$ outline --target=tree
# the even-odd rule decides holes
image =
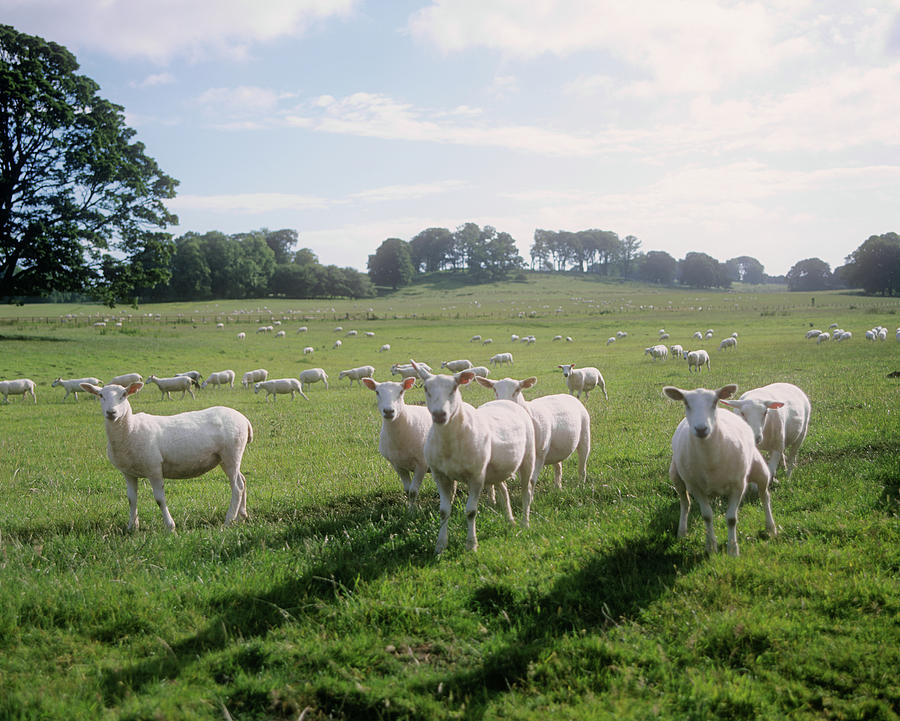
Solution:
[[[633,263],[640,255],[640,251],[641,241],[633,235],[629,235],[620,241],[619,259],[620,273],[622,278],[627,279],[631,277]]]
[[[175,299],[188,300],[207,299],[211,297],[211,278],[210,269],[205,256],[203,245],[196,234],[190,233],[176,240],[177,247],[172,263],[172,281],[170,287]]]
[[[550,237],[554,232],[542,229],[535,229],[534,234],[534,241],[530,248],[531,266],[533,271],[536,265],[538,270],[552,269],[552,265],[550,262],[551,253],[550,248]]]
[[[847,265],[841,268],[841,275],[848,284],[862,288],[867,294],[896,295],[900,294],[900,236],[896,233],[890,232],[882,235],[872,235],[846,258]]]
[[[645,282],[666,285],[670,285],[674,283],[677,274],[678,266],[677,260],[665,251],[649,251],[642,258],[638,266],[638,278]]]
[[[833,282],[829,264],[816,257],[798,261],[788,272],[785,277],[790,291],[812,291],[832,288]]]
[[[423,230],[410,240],[410,249],[411,261],[416,272],[435,272],[444,268],[451,259],[453,246],[453,235],[448,229],[434,227]]]
[[[170,234],[159,231],[178,219],[165,208],[164,200],[174,197],[177,181],[162,172],[141,143],[132,141],[136,132],[124,124],[123,108],[98,96],[99,87],[92,79],[77,74],[78,62],[66,48],[0,24],[0,158],[3,164],[0,179],[0,297],[10,300],[18,296],[46,296],[52,291],[85,290],[111,304],[128,298],[137,287],[151,287],[168,280],[169,259],[174,249]]]
[[[731,282],[728,278],[725,266],[707,254],[699,252],[689,252],[679,265],[679,280],[681,284],[699,288],[722,287],[729,287]]]
[[[399,287],[409,284],[414,274],[413,266],[411,261],[408,243],[398,238],[389,238],[382,242],[374,254],[368,256],[368,272],[372,282],[376,285],[389,286],[395,290]]]
[[[292,229],[283,229],[275,231],[270,231],[264,228],[260,232],[264,235],[265,241],[274,254],[276,264],[282,264],[290,262],[293,254],[291,249],[296,245],[299,239],[297,231]]]
[[[295,264],[303,266],[314,265],[318,264],[319,262],[318,258],[314,251],[308,248],[302,248],[293,254],[292,261]]]
[[[754,284],[762,284],[765,280],[765,274],[763,264],[755,258],[748,256],[741,256],[727,260],[725,264],[729,278],[733,281]]]

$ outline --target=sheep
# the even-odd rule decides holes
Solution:
[[[842,331],[840,334],[836,335],[834,339],[837,341],[843,341],[852,339],[852,332],[848,331]]]
[[[203,378],[202,374],[195,370],[185,372],[177,373],[176,372],[175,376],[185,376],[191,378],[194,382],[195,385],[199,385]]]
[[[334,332],[343,332],[343,328],[342,326],[338,326],[334,328]]]
[[[695,366],[699,372],[702,372],[702,366],[706,365],[708,371],[711,370],[710,365],[710,359],[706,350],[699,350],[687,352],[685,357],[687,361],[690,373]]]
[[[719,345],[719,350],[726,350],[730,348],[736,349],[737,345],[737,339],[733,337],[727,337],[721,341]]]
[[[513,365],[513,358],[512,353],[506,352],[496,354],[490,358],[489,363],[493,366],[501,365],[507,363]]]
[[[354,337],[358,335],[358,331],[356,330],[350,330],[346,332],[345,336],[348,337]]]
[[[669,355],[668,347],[662,344],[658,344],[653,346],[645,348],[645,355],[650,355],[653,361],[660,359],[664,360],[668,359],[668,353]]]
[[[298,328],[296,332],[297,334],[304,333],[308,332],[308,327],[306,326],[302,326]]]
[[[534,377],[523,380],[508,378],[496,381],[478,377],[476,382],[493,390],[496,398],[510,400],[525,408],[533,420],[535,431],[536,462],[534,476],[536,480],[545,465],[552,465],[554,469],[554,480],[557,488],[562,488],[562,462],[571,456],[577,449],[579,461],[579,479],[583,484],[586,480],[586,465],[590,450],[590,417],[584,405],[576,398],[567,394],[556,394],[540,397],[528,402],[524,399],[522,391],[535,385],[538,380]]]
[[[303,348],[303,354],[306,355],[313,354],[315,350],[313,346],[307,346]]]
[[[216,329],[224,329],[224,324],[225,323],[220,322],[216,323]]]
[[[345,377],[350,378],[350,385],[352,388],[353,381],[356,380],[360,384],[363,378],[374,378],[375,370],[374,366],[368,365],[340,371],[339,376],[339,380]]]
[[[470,338],[470,342],[480,342],[482,339],[481,335],[474,335]]]
[[[866,340],[875,341],[877,338],[877,333],[873,330],[868,330],[865,332],[865,336]]]
[[[342,340],[338,339],[334,341],[333,348],[334,349],[340,348],[342,345]]]
[[[186,393],[190,393],[193,400],[195,396],[192,389],[194,382],[190,377],[184,376],[179,376],[160,378],[155,375],[152,375],[147,378],[147,384],[152,383],[156,383],[161,392],[161,400],[165,398],[171,399],[171,391],[182,390],[182,400]]]
[[[789,480],[796,465],[798,452],[807,435],[811,411],[811,405],[808,397],[798,386],[788,383],[778,382],[747,391],[738,400],[722,401],[724,405],[734,408],[738,416],[744,419],[753,431],[756,446],[761,451],[769,451],[768,467],[773,484],[776,479],[776,472],[781,462]]]
[[[239,340],[244,340],[246,337],[246,333],[244,332],[239,332],[238,334],[237,332],[236,338]]]
[[[108,385],[102,389],[85,382],[80,388],[99,397],[108,440],[107,453],[110,461],[125,477],[130,508],[129,531],[139,529],[137,506],[137,480],[142,477],[148,478],[161,511],[164,524],[170,532],[175,531],[175,524],[168,510],[164,490],[164,478],[181,479],[198,477],[220,464],[231,485],[231,502],[224,521],[227,526],[237,518],[246,518],[246,480],[240,469],[243,452],[253,437],[252,426],[246,417],[234,409],[219,406],[167,416],[132,412],[128,397],[141,390],[143,383],[134,383],[126,388],[118,385]]]
[[[265,333],[269,331],[270,327],[266,325],[262,325],[257,328],[256,333]]]
[[[286,331],[282,330],[280,330],[276,332],[274,337],[277,338],[281,338],[286,337]]]
[[[391,348],[390,344],[384,344],[380,347],[378,352],[388,352],[392,349]]]
[[[493,343],[493,339],[491,338],[487,338],[482,341],[482,345],[484,346],[485,345],[492,344]]]
[[[486,366],[474,366],[468,370],[471,370],[477,377],[486,378],[490,375],[490,371]]]
[[[705,339],[707,339],[707,340],[712,338],[714,334],[712,330],[708,330],[705,334]]]
[[[30,393],[33,399],[33,403],[36,404],[35,382],[30,379],[26,378],[12,380],[0,381],[0,392],[3,396],[3,404],[9,404],[8,395],[22,395],[23,403],[26,399],[26,395]]]
[[[326,390],[328,389],[328,376],[322,368],[311,368],[302,371],[299,375],[299,380],[301,384],[301,390],[304,383],[309,384],[320,381],[324,383]]]
[[[683,347],[679,344],[673,344],[670,348],[673,360],[677,360],[682,358],[684,353]]]
[[[243,388],[248,389],[250,385],[267,379],[268,375],[268,370],[260,368],[248,371],[243,374],[241,383]]]
[[[295,378],[280,378],[282,379],[265,380],[254,383],[254,393],[258,394],[261,389],[266,392],[265,401],[267,402],[270,395],[277,401],[277,395],[290,393],[293,401],[296,393],[299,393],[304,399],[309,400],[303,391],[302,386],[299,380]]]
[[[771,477],[762,455],[754,443],[753,433],[748,424],[732,413],[717,407],[718,401],[731,397],[737,389],[736,385],[730,384],[716,390],[701,388],[689,391],[670,386],[663,387],[664,395],[684,403],[685,415],[674,432],[671,443],[673,455],[668,474],[679,496],[680,514],[677,535],[683,538],[687,533],[687,521],[691,494],[697,502],[706,525],[706,552],[713,555],[718,549],[713,523],[713,512],[708,499],[713,495],[726,496],[728,500],[726,515],[728,530],[727,553],[733,556],[739,555],[736,527],[738,507],[749,482],[756,483],[765,514],[766,529],[773,538],[778,534],[772,515],[769,488]]]
[[[469,360],[465,359],[460,359],[458,360],[444,361],[441,365],[441,369],[445,368],[454,373],[469,369],[473,367],[473,363]]]
[[[606,344],[607,346],[611,344],[616,342],[617,338],[614,336],[612,336],[607,339]]]
[[[620,339],[628,336],[628,333],[624,331],[617,331],[616,336],[616,337]]]
[[[412,377],[419,378],[419,374],[415,367],[410,364],[394,364],[391,369],[391,375],[399,375],[403,378]],[[425,363],[418,363],[419,368],[423,368],[429,372],[433,369]]]
[[[561,335],[555,335],[552,339],[552,341],[559,341],[563,340],[563,336]]]
[[[661,333],[659,336],[659,340],[665,340],[669,339],[670,336],[669,333]]]
[[[823,332],[816,337],[817,344],[822,344],[820,343],[827,342],[830,338],[830,333],[826,331],[827,332]]]
[[[512,341],[510,342],[515,342],[519,340],[519,335],[515,334],[511,334],[510,340]]]
[[[816,338],[823,332],[818,329],[812,329],[807,331],[805,335],[806,339]]]
[[[885,341],[887,337],[887,329],[883,327],[879,329],[878,335],[878,339],[881,341]]]
[[[424,453],[425,440],[432,423],[431,413],[423,406],[406,405],[403,394],[416,383],[416,378],[409,377],[400,382],[377,382],[371,378],[363,378],[362,383],[376,394],[378,410],[383,419],[379,439],[379,452],[392,466],[400,478],[411,511],[415,507],[422,482],[428,468]]]
[[[143,381],[142,375],[138,373],[128,373],[120,375],[111,378],[108,384],[114,384],[127,387],[133,383]]]
[[[365,334],[366,337],[373,337],[375,336],[375,332],[371,331],[366,331]]]
[[[235,373],[233,370],[222,370],[222,371],[210,373],[207,379],[201,384],[201,388],[205,389],[208,385],[215,386],[228,385],[233,389],[234,385]]]
[[[64,401],[70,394],[73,394],[76,401],[78,400],[78,391],[81,387],[81,383],[89,383],[95,385],[100,385],[101,381],[94,377],[90,377],[65,380],[59,377],[51,383],[51,387],[62,386],[66,392],[62,400]]]
[[[468,530],[467,549],[477,550],[476,518],[479,498],[484,487],[499,484],[508,521],[514,522],[505,480],[514,474],[518,474],[522,490],[523,526],[528,528],[533,493],[535,458],[534,425],[526,410],[512,401],[502,400],[489,401],[477,409],[462,400],[459,389],[475,377],[471,370],[464,370],[454,376],[433,375],[421,368],[420,375],[424,383],[427,407],[433,420],[425,441],[424,454],[439,491],[441,524],[435,549],[436,555],[442,553],[448,545],[448,523],[458,480],[466,485],[468,492],[466,510]]]
[[[566,342],[574,342],[574,339],[570,336],[566,336],[565,339]]]
[[[605,386],[605,380],[597,367],[584,367],[576,369],[575,364],[563,364],[558,366],[563,372],[567,387],[570,393],[576,395],[580,400],[582,391],[585,395],[585,401],[589,396],[589,392],[598,386],[603,393],[606,400],[608,400],[608,395]]]

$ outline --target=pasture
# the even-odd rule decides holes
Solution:
[[[900,380],[886,376],[900,367],[900,301],[830,293],[801,294],[701,293],[553,278],[543,283],[407,291],[367,302],[265,301],[122,309],[46,306],[4,309],[0,327],[0,379],[30,377],[37,383],[37,406],[14,397],[0,411],[0,719],[138,719],[582,719],[897,719],[900,706]],[[465,488],[456,495],[446,553],[433,557],[439,522],[435,484],[427,475],[415,511],[409,512],[396,474],[377,451],[379,424],[372,391],[338,380],[339,370],[372,363],[378,380],[388,380],[390,365],[413,357],[438,369],[443,360],[469,358],[478,366],[502,350],[512,352],[516,363],[491,372],[493,377],[539,378],[527,397],[566,391],[557,364],[596,365],[605,377],[609,400],[591,393],[592,450],[585,484],[575,482],[576,458],[565,462],[561,491],[546,468],[536,487],[530,529],[513,526],[483,499],[478,514],[479,551],[465,551]],[[725,556],[723,505],[716,506],[720,554],[705,556],[703,522],[692,508],[687,538],[677,539],[678,500],[669,482],[670,440],[684,407],[662,397],[663,385],[717,387],[734,381],[740,392],[775,381],[795,382],[813,401],[810,431],[792,479],[777,482],[771,500],[779,537],[767,538],[760,501],[749,492],[739,514],[740,558]],[[153,384],[131,398],[134,411],[165,414],[223,404],[247,415],[256,434],[244,457],[250,521],[222,528],[231,493],[221,468],[195,480],[168,481],[165,488],[178,533],[167,534],[146,480],[139,486],[140,531],[128,533],[125,482],[108,460],[100,405],[86,394],[64,401],[54,378],[226,370],[237,372],[237,388],[197,391],[197,399],[163,401]],[[318,366],[327,370],[330,386],[307,386],[308,401],[281,396],[275,403],[238,386],[242,372],[263,366],[273,379]],[[711,372],[689,374],[686,361],[654,361],[643,354],[664,327],[668,342],[710,351]],[[824,329],[834,322],[855,335],[851,341],[818,345],[803,338],[810,325]],[[28,318],[52,315],[127,317],[120,327]],[[881,323],[890,330],[887,342],[866,343],[863,331]],[[269,318],[282,321],[285,339],[254,331]],[[475,406],[493,397],[481,386],[462,391]],[[718,342],[737,330],[738,349],[719,352]],[[511,333],[537,336],[533,346],[510,342]],[[715,329],[711,341],[693,341],[693,331]],[[406,401],[423,403],[423,390],[413,388]],[[509,483],[518,518],[519,482]],[[606,339],[621,329],[629,335],[607,347]],[[486,346],[468,341],[476,333],[495,342]],[[169,321],[136,320],[158,312]]]

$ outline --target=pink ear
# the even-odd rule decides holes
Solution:
[[[784,406],[784,402],[771,401],[766,404],[768,409],[775,409],[780,408]]]
[[[474,372],[467,370],[459,373],[457,377],[457,381],[459,385],[464,385],[469,383],[475,376]]]
[[[140,382],[135,382],[128,387],[126,394],[126,396],[129,396],[140,391],[144,384]]]
[[[374,391],[376,388],[376,382],[372,378],[366,377],[361,379],[364,385],[370,389]]]
[[[416,381],[416,377],[408,377],[403,380],[403,386],[404,390],[408,390],[410,388],[414,385]]]

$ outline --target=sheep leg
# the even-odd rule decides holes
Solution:
[[[523,527],[528,528],[530,524],[530,508],[532,503],[534,490],[537,478],[537,472],[538,466],[535,462],[534,454],[526,456],[519,468],[518,474],[522,489],[522,523]]]
[[[771,509],[771,499],[769,487],[774,477],[769,475],[769,471],[766,465],[755,459],[751,466],[749,476],[749,480],[757,484],[759,497],[765,513],[766,530],[771,537],[777,536],[777,531]]]
[[[301,389],[298,391],[301,396],[306,400],[308,401],[309,399],[303,391],[301,385]]]
[[[419,492],[425,475],[428,469],[427,465],[418,465],[414,470],[412,481],[409,485],[408,490],[408,497],[410,510],[414,509],[416,505]]]
[[[500,488],[500,494],[504,512],[507,519],[511,524],[515,523],[514,514],[513,516],[508,488],[505,482],[501,482],[489,486],[490,492],[494,494],[496,487]]]
[[[732,556],[739,556],[739,549],[736,529],[737,523],[738,510],[743,494],[743,489],[732,493],[729,497],[728,505],[726,511],[726,517],[728,533],[727,549],[727,553]],[[761,489],[765,485],[764,481],[759,481]],[[764,492],[760,489],[760,495]]]
[[[446,548],[448,544],[448,526],[452,505],[456,492],[456,481],[452,481],[444,476],[433,472],[436,484],[438,488],[440,499],[439,508],[441,523],[435,550],[436,555],[440,555]]]
[[[562,489],[562,462],[558,462],[553,464],[554,476],[554,480],[555,484],[558,489]]]
[[[223,462],[223,469],[229,477],[232,492],[230,505],[226,515],[225,522],[226,526],[231,524],[239,514],[246,518],[246,485],[245,478],[237,468],[229,469]]]
[[[774,449],[770,451],[770,456],[768,460],[768,476],[773,479],[776,477],[776,473],[780,463],[784,463],[784,457],[782,449]],[[786,462],[784,467],[787,469]]]
[[[704,495],[694,492],[695,498],[700,508],[700,512],[706,526],[706,544],[705,548],[708,555],[712,555],[716,554],[718,550],[713,521],[713,510],[708,500]],[[736,510],[735,508],[734,525],[729,521],[729,553],[731,553],[732,547],[731,535],[736,524]],[[734,542],[736,550],[736,536]],[[731,555],[737,555],[736,553]]]
[[[685,485],[678,473],[674,461],[670,465],[669,475],[672,482],[679,497],[680,505],[680,517],[677,532],[677,537],[683,537],[687,535],[687,524],[688,516],[691,504]]]
[[[164,480],[161,475],[157,477],[150,477],[149,480],[153,491],[154,497],[161,510],[164,524],[170,532],[174,532],[175,528],[175,523],[171,516],[166,503],[164,488]]]
[[[601,380],[599,386],[604,394],[605,400],[609,401],[608,400],[608,396],[605,385],[605,381]]]
[[[477,550],[476,520],[479,500],[484,484],[483,478],[479,479],[475,478],[468,485],[468,494],[466,504],[467,532],[467,550],[473,551]]]
[[[193,400],[197,400],[196,399],[195,395],[191,387],[189,386],[187,390],[190,394]]]
[[[139,523],[137,507],[137,499],[138,481],[137,477],[123,474],[125,478],[127,487],[126,489],[130,510],[129,522],[127,528],[128,531],[136,531],[139,527]]]
[[[409,504],[410,511],[414,505],[414,502],[411,491],[412,481],[411,483],[410,473],[408,469],[399,468],[395,466],[395,469],[402,484],[405,495],[406,494]]]
[[[585,484],[587,475],[586,470],[588,457],[590,453],[591,447],[590,426],[586,423],[582,429],[580,440],[577,449],[579,461],[578,469],[580,482]]]

